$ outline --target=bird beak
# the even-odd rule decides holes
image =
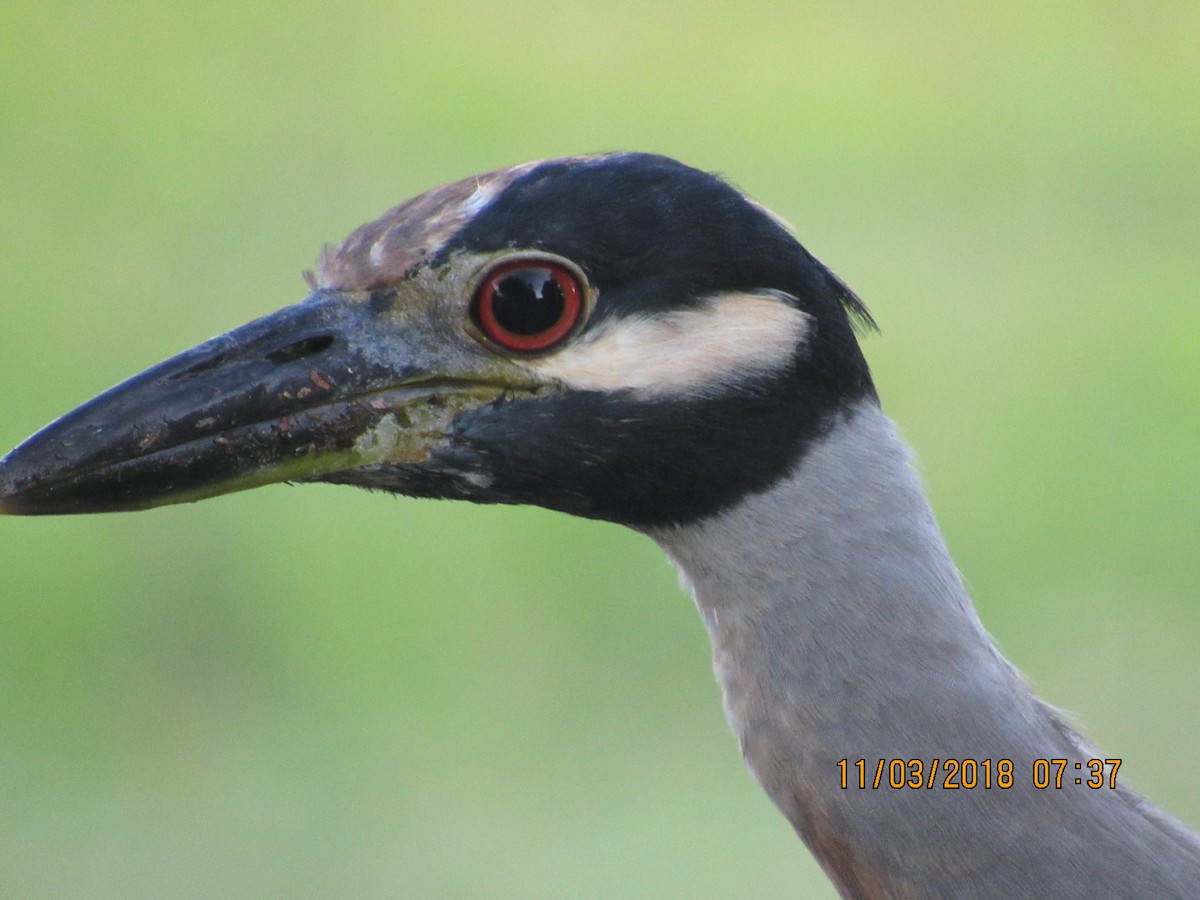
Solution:
[[[275,482],[313,480],[351,469],[394,463],[419,465],[443,442],[459,413],[517,391],[535,393],[540,389],[463,333],[461,313],[445,308],[427,279],[417,278],[390,290],[370,293],[318,291],[304,301],[197,346],[117,386],[47,426],[0,461],[0,514],[53,514],[135,510],[205,498]]]

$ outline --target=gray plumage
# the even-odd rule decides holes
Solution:
[[[1200,895],[1200,842],[1192,832],[1119,782],[1115,790],[1076,785],[1073,767],[1060,790],[1033,787],[1033,760],[1103,758],[1032,693],[1017,670],[998,653],[973,608],[918,482],[908,449],[874,401],[867,400],[837,424],[827,439],[811,449],[787,481],[706,522],[650,532],[674,560],[708,627],[729,721],[757,780],[807,843],[844,896],[856,898],[1195,898]],[[1015,761],[1013,785],[1008,789],[841,789],[837,761],[847,756],[874,761],[942,758]]]

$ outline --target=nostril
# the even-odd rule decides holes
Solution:
[[[167,380],[171,381],[175,381],[190,377],[199,373],[217,368],[225,363],[228,358],[228,354],[216,354],[193,365],[181,371],[175,372],[167,376]]]
[[[322,352],[332,345],[335,338],[331,335],[320,335],[313,337],[305,338],[266,354],[268,360],[275,363],[287,363],[315,355]]]

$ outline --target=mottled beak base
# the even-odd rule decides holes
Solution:
[[[275,482],[311,480],[358,467],[394,462],[419,464],[439,445],[459,413],[510,391],[537,387],[513,383],[449,321],[442,321],[419,282],[412,282],[407,296],[400,290],[358,294],[320,291],[300,303],[197,346],[125,382],[48,425],[0,461],[0,512],[12,514],[58,514],[134,510],[200,499]]]

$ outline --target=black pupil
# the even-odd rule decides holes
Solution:
[[[562,288],[550,270],[545,268],[532,267],[518,270],[503,275],[496,284],[492,299],[492,312],[498,324],[510,333],[526,336],[538,334],[552,328],[563,316],[566,302]]]

